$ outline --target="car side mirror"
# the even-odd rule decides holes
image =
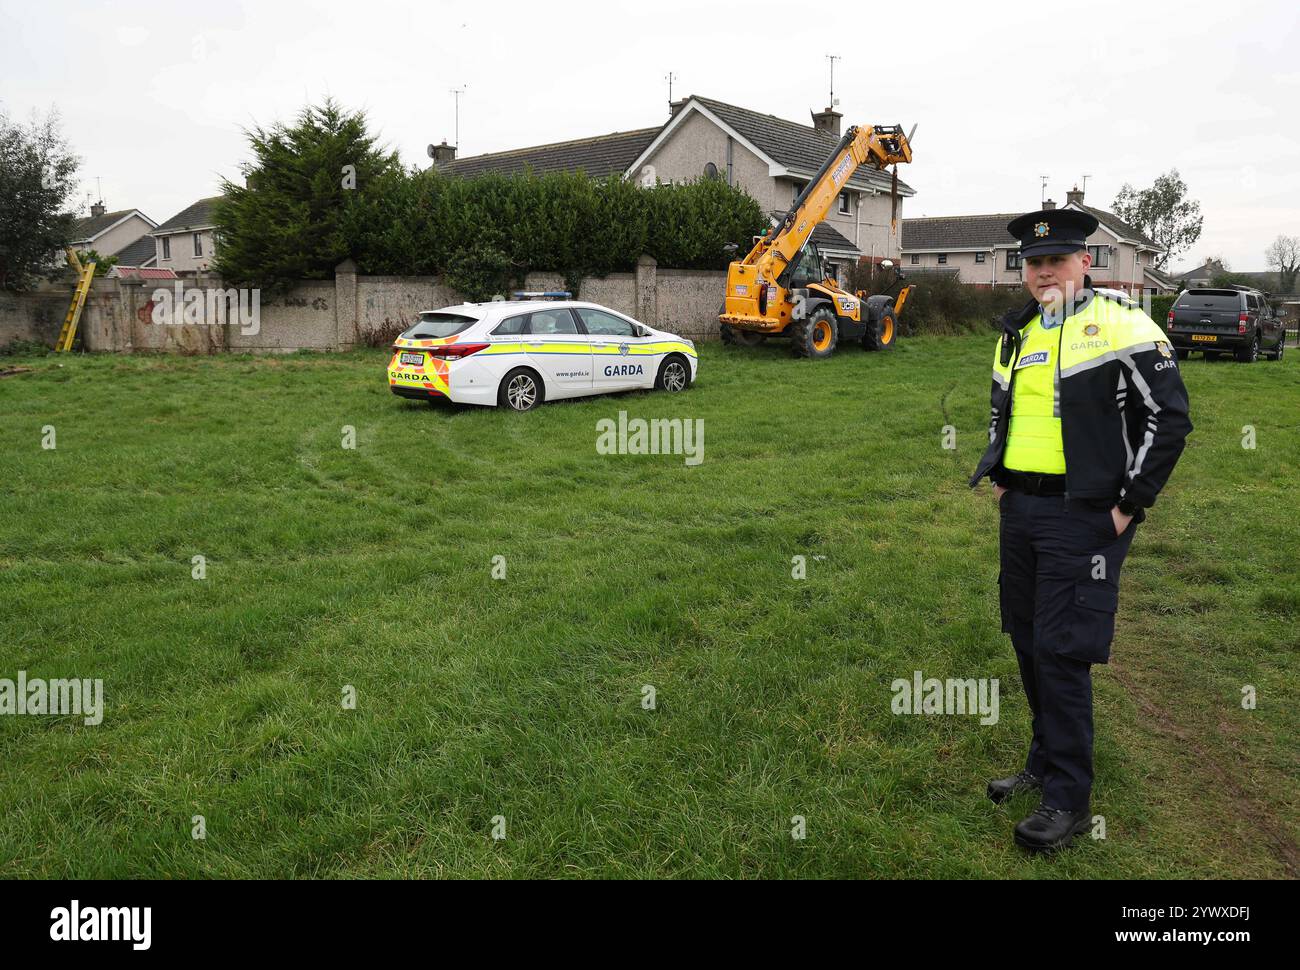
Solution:
[[[639,337],[648,337],[652,335],[650,329],[644,325],[638,323],[635,326],[635,335]]]

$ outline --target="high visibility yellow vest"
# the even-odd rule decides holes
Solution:
[[[1157,346],[1168,360],[1156,366],[1176,366],[1164,331],[1123,294],[1098,290],[1087,304],[1065,318],[1060,326],[1043,329],[1040,313],[1022,329],[1022,348],[1014,360],[1001,364],[1001,340],[994,349],[993,378],[1003,388],[1011,388],[1011,411],[1002,459],[1005,468],[1021,471],[1060,474],[1065,472],[1059,386],[1107,360],[1147,345]]]
[[[1060,349],[1063,327],[1043,328],[1041,314],[1030,322],[1022,333],[1022,345],[1017,358],[1012,364],[1012,407],[1003,460],[1006,469],[1037,473],[1064,474],[1066,470],[1059,404],[1059,379]]]

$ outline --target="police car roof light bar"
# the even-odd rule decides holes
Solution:
[[[525,299],[571,299],[573,295],[569,291],[516,291],[511,294],[516,300]]]

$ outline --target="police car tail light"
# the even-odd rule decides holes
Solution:
[[[1244,312],[1239,314],[1238,332],[1241,334],[1246,334],[1248,327],[1248,314]]]
[[[428,348],[425,352],[431,356],[446,360],[458,359],[466,357],[489,347],[489,343],[455,343]]]
[[[1174,310],[1170,309],[1167,316],[1167,323],[1171,329],[1174,322]]]

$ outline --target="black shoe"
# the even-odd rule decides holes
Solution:
[[[1025,770],[1016,775],[990,781],[987,787],[987,795],[995,803],[999,804],[1016,793],[1028,791],[1040,790],[1042,786],[1042,780]]]
[[[1076,835],[1086,832],[1091,826],[1091,814],[1088,806],[1077,812],[1052,808],[1041,803],[1035,811],[1017,824],[1014,831],[1015,844],[1034,852],[1059,850],[1069,846]]]

